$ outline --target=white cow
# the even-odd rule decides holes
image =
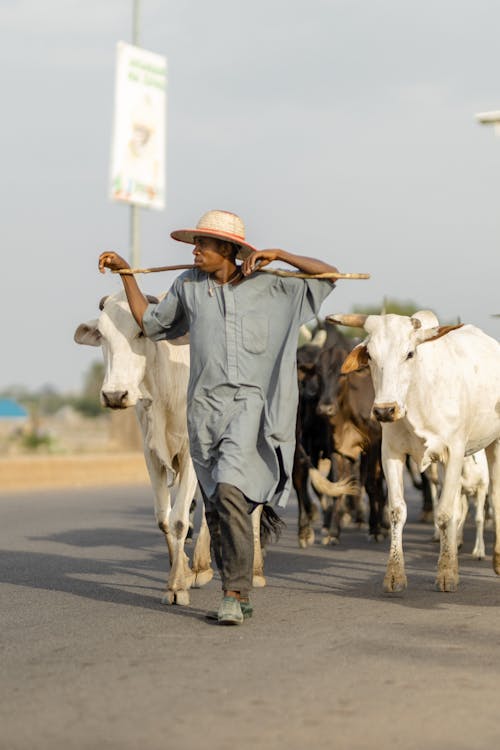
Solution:
[[[485,555],[484,532],[485,510],[485,503],[489,485],[489,477],[488,464],[485,451],[481,450],[474,454],[464,458],[461,481],[461,492],[462,514],[463,520],[460,525],[458,542],[460,547],[462,540],[463,524],[467,515],[469,506],[469,499],[473,499],[475,507],[475,521],[476,531],[475,544],[471,555],[478,560],[484,559]]]
[[[484,449],[464,457],[461,478],[461,515],[457,535],[457,543],[459,550],[463,543],[463,530],[469,509],[469,501],[472,500],[475,507],[475,523],[476,531],[475,544],[471,555],[476,559],[480,560],[485,558],[484,532],[485,514],[485,506],[489,483],[489,475],[487,459]],[[443,481],[443,467],[440,463],[434,462],[426,469],[425,473],[429,482],[429,487],[432,499],[433,515],[437,520],[437,509]],[[436,542],[440,540],[440,529],[435,520],[434,525],[434,533],[432,539]]]
[[[186,417],[187,388],[189,373],[189,347],[185,338],[173,342],[162,341],[157,344],[146,338],[132,317],[124,292],[101,299],[99,318],[77,326],[74,338],[77,343],[101,347],[105,363],[105,374],[101,392],[102,404],[110,408],[119,409],[135,406],[143,437],[144,454],[154,494],[155,519],[165,536],[170,558],[171,568],[163,603],[189,604],[189,588],[193,585],[200,586],[211,580],[213,573],[210,563],[210,539],[204,514],[190,569],[184,546],[189,524],[189,509],[197,488],[197,481],[189,452]]]
[[[458,583],[457,534],[461,514],[460,499],[463,458],[485,448],[489,466],[496,535],[493,562],[494,571],[500,575],[500,344],[472,325],[449,327],[427,327],[417,315],[411,317],[391,315],[332,315],[329,319],[340,324],[364,327],[369,336],[349,354],[344,364],[344,372],[353,371],[369,362],[375,391],[373,413],[382,424],[382,460],[387,483],[391,530],[391,545],[384,587],[389,592],[402,590],[407,586],[402,543],[402,532],[407,513],[403,490],[403,470],[406,454],[412,456],[422,471],[433,461],[441,460],[445,466],[443,490],[438,504],[436,520],[440,531],[440,549],[436,585],[441,591],[455,591]]]

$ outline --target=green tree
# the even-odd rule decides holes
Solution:
[[[100,392],[104,376],[104,365],[102,361],[95,361],[90,366],[84,376],[84,382],[81,395],[73,400],[72,404],[74,408],[85,416],[94,417],[102,414],[103,408],[100,402]]]

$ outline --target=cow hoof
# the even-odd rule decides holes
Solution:
[[[327,546],[331,545],[334,546],[339,545],[340,541],[338,537],[333,536],[326,534],[328,535],[323,536],[321,542],[323,546]]]
[[[473,551],[472,555],[473,559],[480,561],[484,559],[485,558],[485,554],[480,552]]]
[[[266,586],[267,584],[266,579],[264,575],[256,574],[254,574],[253,577],[252,584],[254,588],[261,588]]]
[[[177,590],[179,591],[168,590],[161,600],[161,603],[165,605],[175,605],[175,604],[183,606],[189,605],[190,602],[189,597],[189,592],[186,590]]]
[[[457,591],[458,585],[458,579],[453,576],[443,574],[436,578],[435,586],[436,590],[447,593],[453,593]]]
[[[211,568],[196,572],[194,576],[194,582],[192,586],[194,588],[200,588],[208,583],[212,580],[214,574],[213,570]]]
[[[494,552],[493,557],[493,566],[494,572],[498,575],[500,575],[500,553]]]
[[[161,600],[161,603],[165,605],[172,605],[176,603],[176,595],[174,591],[168,590]]]
[[[383,588],[386,593],[400,593],[404,591],[407,587],[407,580],[406,576],[396,578],[393,576],[385,576],[384,581]]]
[[[305,549],[309,546],[313,545],[315,541],[315,533],[313,529],[309,528],[310,529],[305,529],[299,533],[299,548]]]
[[[175,593],[175,604],[182,606],[188,606],[190,603],[189,591],[185,590],[180,590]]]

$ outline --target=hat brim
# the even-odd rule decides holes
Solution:
[[[193,245],[195,244],[195,237],[203,236],[226,241],[233,243],[239,247],[236,257],[241,260],[245,260],[251,253],[258,250],[237,236],[229,233],[219,232],[215,230],[195,229],[183,229],[173,231],[170,236],[176,240]]]

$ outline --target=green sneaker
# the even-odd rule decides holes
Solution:
[[[243,623],[243,616],[239,601],[237,598],[229,596],[225,596],[222,600],[221,604],[217,613],[217,620],[220,625],[238,625]]]
[[[249,601],[241,602],[240,600],[240,608],[244,619],[252,618],[253,613],[253,607]],[[205,615],[205,619],[213,621],[218,621],[218,610],[210,610]]]
[[[253,613],[253,608],[249,600],[243,601],[240,600],[240,606],[244,619],[247,619],[252,617]]]

